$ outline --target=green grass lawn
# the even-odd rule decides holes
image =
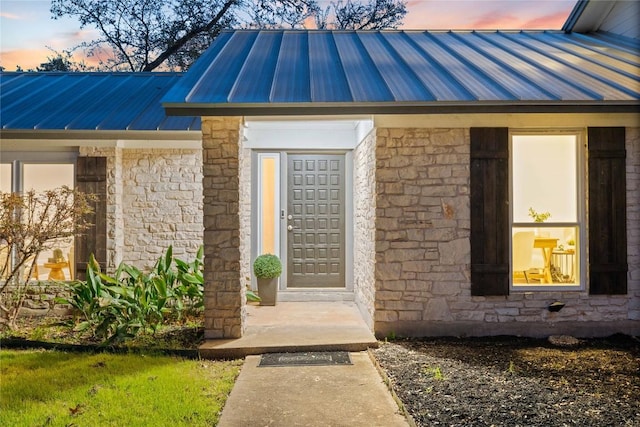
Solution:
[[[0,426],[211,426],[216,424],[223,406],[241,367],[241,361],[225,361],[185,360],[173,357],[124,354],[83,354],[36,350],[25,351],[1,350],[0,355]]]

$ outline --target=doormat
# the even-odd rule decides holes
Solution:
[[[335,351],[331,352],[310,352],[288,353],[273,353],[263,354],[258,367],[271,366],[316,366],[339,365],[350,365],[352,364],[348,351]]]

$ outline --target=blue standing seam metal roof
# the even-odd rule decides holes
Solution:
[[[169,114],[207,115],[385,113],[490,111],[564,111],[570,106],[575,111],[640,111],[640,44],[637,40],[603,34],[575,34],[558,31],[419,31],[237,30],[224,32],[162,100]]]
[[[33,131],[60,130],[137,131],[183,131],[200,130],[200,117],[172,117],[167,115],[162,107],[160,100],[173,85],[182,77],[183,73],[98,73],[66,72],[26,73],[2,72],[0,76],[0,130],[29,130]]]

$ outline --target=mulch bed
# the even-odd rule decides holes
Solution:
[[[604,339],[581,340],[576,346],[554,345],[545,340],[504,337],[473,339],[444,338],[420,340],[406,340],[384,343],[373,354],[390,381],[392,387],[417,425],[424,426],[640,426],[640,343],[636,338],[625,336],[615,336]]]

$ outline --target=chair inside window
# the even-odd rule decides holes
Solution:
[[[536,279],[538,275],[529,271],[532,266],[532,258],[534,246],[535,235],[533,231],[527,231],[525,232],[517,232],[513,234],[512,241],[512,268],[514,280],[523,277],[528,284],[530,279]]]

